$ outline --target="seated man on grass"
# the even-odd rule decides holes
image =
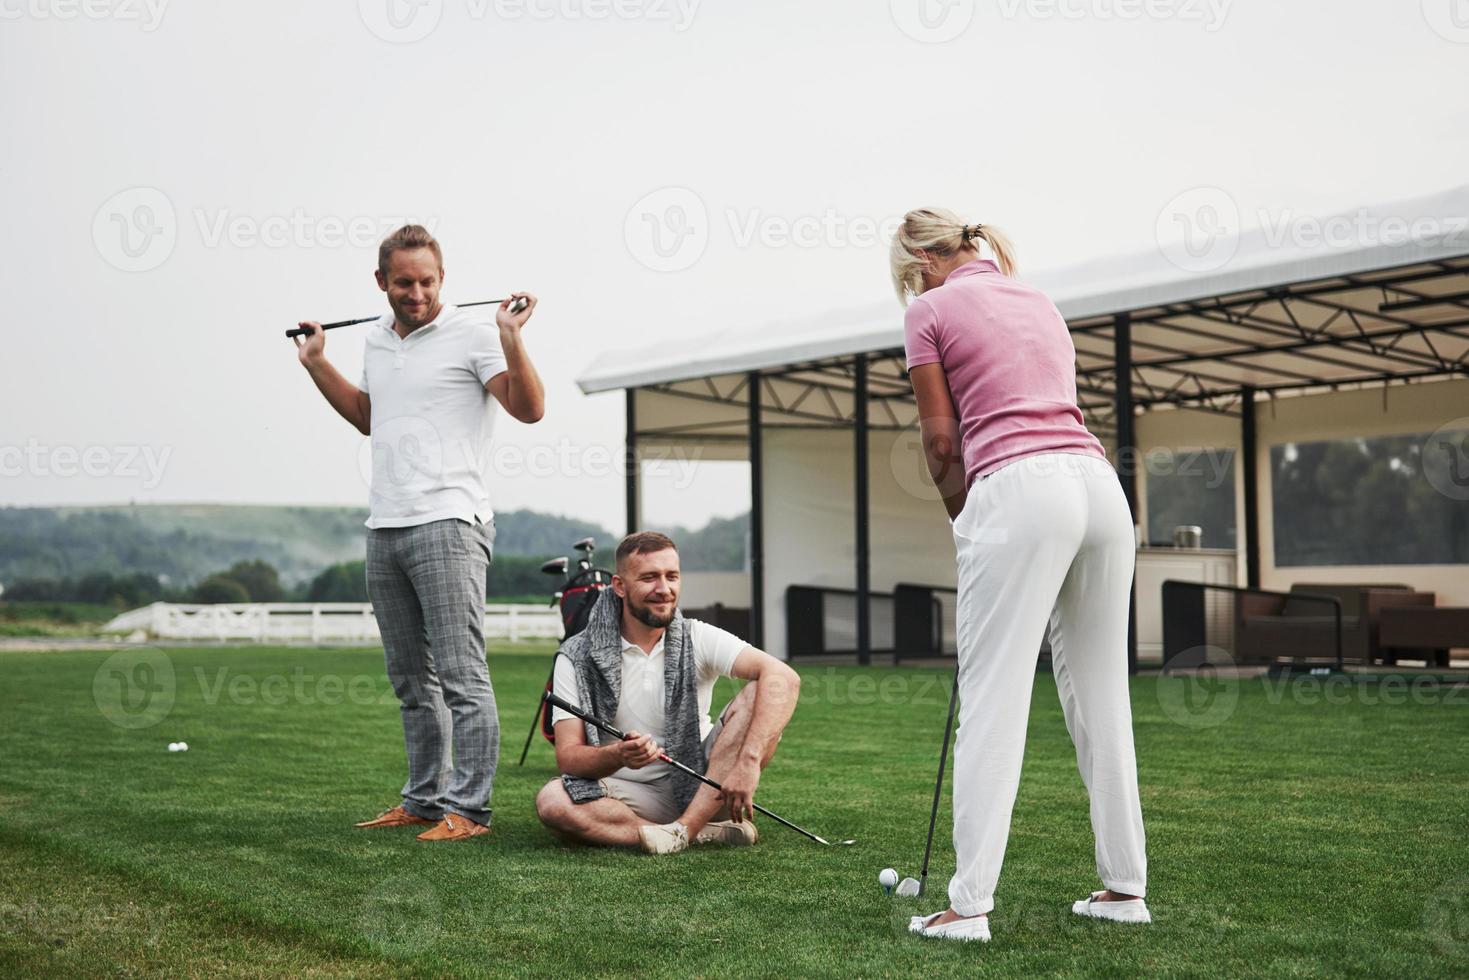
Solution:
[[[619,544],[612,587],[602,592],[584,630],[564,643],[555,660],[554,694],[628,734],[621,742],[560,709],[553,710],[556,759],[562,776],[543,787],[536,800],[538,816],[558,837],[571,842],[639,848],[653,854],[676,853],[695,843],[753,844],[757,839],[752,805],[763,768],[769,763],[798,699],[799,677],[790,667],[720,628],[683,617],[677,608],[680,585],[678,554],[671,539],[652,531],[630,535]],[[710,718],[711,692],[720,675],[749,681],[713,723]],[[663,753],[724,785],[724,794],[658,760]]]

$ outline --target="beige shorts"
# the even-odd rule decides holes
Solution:
[[[650,781],[636,781],[611,777],[604,778],[600,781],[609,796],[624,803],[639,817],[652,823],[664,824],[676,821],[683,812],[674,801],[672,771]],[[724,720],[722,716],[704,740],[703,746],[706,757],[712,752],[715,741],[723,728]],[[718,820],[729,820],[729,810],[725,806],[713,819]]]

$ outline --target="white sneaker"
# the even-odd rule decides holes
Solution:
[[[758,832],[753,822],[747,819],[742,821],[720,821],[708,823],[696,836],[695,842],[699,844],[723,844],[731,846],[749,846],[758,842]]]
[[[1151,917],[1144,900],[1140,898],[1118,901],[1101,901],[1097,900],[1106,892],[1094,892],[1088,899],[1075,902],[1071,908],[1074,913],[1082,916],[1125,923],[1147,924],[1151,922]]]
[[[681,852],[689,847],[689,839],[687,830],[682,823],[675,822],[662,825],[644,825],[639,827],[639,834],[643,852],[651,854],[668,854]]]
[[[926,916],[915,916],[910,919],[909,931],[920,936],[955,940],[987,942],[991,939],[988,916],[984,915],[956,920],[942,925],[930,925],[938,918],[943,915],[943,911]]]

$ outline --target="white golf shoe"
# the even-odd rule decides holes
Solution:
[[[699,844],[722,844],[730,846],[747,846],[755,844],[758,840],[758,832],[752,820],[741,821],[718,821],[707,824],[695,837],[695,842]]]
[[[650,854],[671,854],[686,850],[690,844],[687,830],[682,823],[675,822],[662,825],[645,825],[638,827],[642,850]]]
[[[1073,903],[1072,912],[1082,916],[1124,923],[1145,924],[1151,923],[1151,916],[1143,898],[1118,901],[1101,901],[1097,900],[1106,892],[1094,892],[1088,899]]]
[[[959,919],[942,925],[931,924],[945,913],[941,911],[927,916],[915,916],[910,919],[909,931],[920,936],[961,941],[989,942],[991,937],[987,915]]]

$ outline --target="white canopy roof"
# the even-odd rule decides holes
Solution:
[[[1274,215],[1270,227],[1255,227],[1234,239],[1232,254],[1219,270],[1198,274],[1188,272],[1159,249],[1129,256],[1103,258],[1077,266],[1025,277],[1051,296],[1074,329],[1079,321],[1128,311],[1153,310],[1302,283],[1333,280],[1412,266],[1432,268],[1445,260],[1469,256],[1469,184],[1424,197],[1364,208],[1321,219],[1289,214]],[[737,325],[712,334],[634,350],[614,349],[602,353],[577,380],[584,393],[633,388],[783,366],[903,346],[901,308],[893,301],[757,326]],[[1447,295],[1469,272],[1444,266],[1442,285],[1422,287],[1429,293]],[[1457,299],[1415,317],[1431,324],[1447,308],[1461,320],[1466,312]],[[1376,301],[1353,312],[1371,315]]]

